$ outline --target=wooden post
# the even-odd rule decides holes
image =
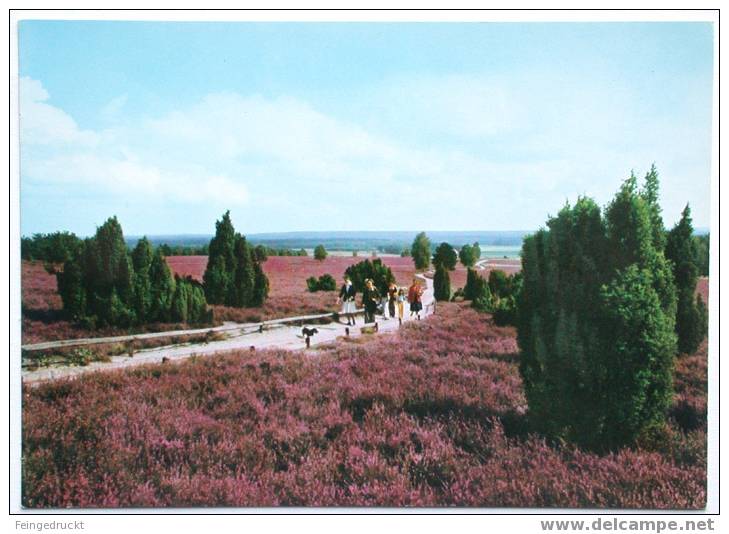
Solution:
[[[308,336],[306,336],[306,347],[309,348],[310,348],[310,337]]]
[[[346,327],[345,329],[345,333],[348,338],[350,334],[350,330],[349,327]]]

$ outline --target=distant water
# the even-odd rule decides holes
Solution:
[[[504,246],[494,245],[488,246],[480,245],[481,251],[481,258],[487,259],[504,258],[512,259],[520,257],[521,246],[510,246],[506,245]]]
[[[520,259],[521,246],[485,246],[481,245],[481,259]],[[353,256],[352,250],[328,250],[327,253],[332,256]],[[368,259],[372,257],[372,251],[358,251],[357,255],[363,259]],[[400,255],[396,254],[377,252],[376,256],[381,258],[390,257],[399,257]],[[314,249],[309,248],[305,249],[309,256],[313,257]]]

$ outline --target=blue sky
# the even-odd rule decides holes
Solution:
[[[65,229],[87,236],[108,217],[116,213],[127,235],[213,233],[215,220],[229,208],[236,228],[244,233],[308,230],[486,230],[537,229],[567,201],[586,194],[605,205],[632,169],[641,177],[655,161],[661,178],[664,221],[671,226],[689,201],[697,227],[709,226],[712,101],[713,29],[710,23],[211,23],[20,21],[19,32],[21,172],[21,234]]]

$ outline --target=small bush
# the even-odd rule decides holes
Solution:
[[[317,278],[313,276],[306,279],[307,288],[309,292],[326,291],[336,291],[336,282],[334,278],[329,274],[325,274]]]

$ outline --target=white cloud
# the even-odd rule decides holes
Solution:
[[[64,185],[80,185],[112,192],[120,198],[142,194],[162,199],[169,198],[191,203],[213,202],[217,204],[245,205],[249,197],[246,185],[235,181],[223,173],[211,172],[193,163],[175,162],[165,159],[165,140],[153,147],[161,155],[160,159],[139,157],[139,147],[133,146],[132,140],[145,132],[119,128],[97,132],[79,129],[75,121],[64,111],[45,102],[50,97],[39,81],[24,77],[21,81],[20,94],[21,166],[24,177],[34,183]],[[109,119],[119,113],[125,102],[126,96],[112,101],[103,111]]]
[[[566,199],[585,193],[605,203],[632,166],[639,172],[656,160],[661,172],[683,177],[702,146],[681,141],[687,134],[662,121],[647,127],[626,88],[578,82],[544,76],[539,86],[530,86],[516,77],[507,80],[483,77],[449,76],[441,78],[401,78],[349,99],[362,109],[346,116],[360,118],[345,120],[321,111],[305,100],[284,96],[272,98],[228,92],[209,94],[193,105],[159,116],[123,117],[126,96],[115,98],[102,111],[108,127],[99,131],[83,131],[65,111],[48,104],[49,95],[38,81],[25,78],[21,85],[21,126],[23,178],[35,183],[74,184],[112,193],[118,198],[171,199],[187,204],[226,209],[244,206],[259,230],[350,228],[439,228],[443,229],[534,228],[545,222],[546,213],[555,213]]]
[[[19,91],[20,109],[21,145],[47,145],[70,144],[92,146],[98,142],[98,136],[93,132],[80,130],[73,118],[62,110],[47,103],[49,95],[40,82],[27,77],[21,77]]]

